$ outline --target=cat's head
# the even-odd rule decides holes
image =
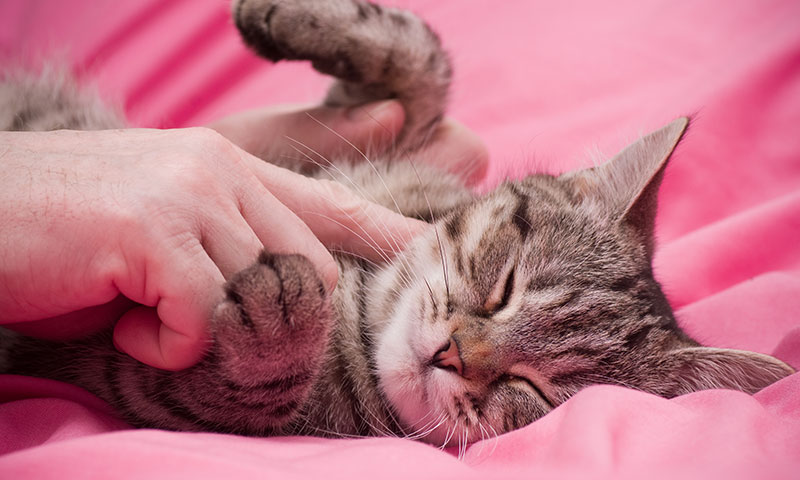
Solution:
[[[771,357],[750,352],[701,347],[681,331],[651,269],[657,192],[665,166],[689,121],[680,119],[634,143],[602,166],[557,176],[537,175],[506,184],[437,220],[437,229],[418,239],[382,276],[379,283],[385,287],[381,308],[389,313],[375,340],[375,360],[380,386],[408,434],[418,433],[433,444],[456,444],[518,428],[546,414],[585,386],[599,383],[620,385],[668,397],[706,388],[732,388],[752,393],[793,372],[790,367]]]

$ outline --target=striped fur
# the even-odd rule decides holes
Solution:
[[[350,105],[381,98],[399,98],[409,116],[395,153],[369,163],[343,159],[332,169],[318,169],[313,175],[335,178],[365,197],[435,224],[388,264],[379,266],[348,256],[338,255],[340,278],[336,291],[329,298],[309,262],[302,257],[262,254],[256,263],[227,282],[226,297],[212,316],[213,347],[199,365],[181,372],[164,372],[141,364],[113,349],[109,332],[63,345],[0,332],[0,366],[11,372],[60,379],[84,386],[112,404],[127,421],[136,426],[263,435],[296,434],[330,436],[403,435],[441,445],[459,445],[521,427],[546,414],[586,386],[599,383],[620,385],[668,397],[705,388],[730,388],[753,392],[792,372],[790,367],[766,355],[702,347],[681,331],[651,270],[652,234],[658,187],[664,168],[688,121],[681,119],[643,138],[600,167],[559,176],[537,175],[504,184],[485,196],[475,196],[455,177],[406,160],[410,153],[418,158],[443,115],[451,73],[448,58],[433,30],[409,13],[356,0],[239,0],[233,5],[234,19],[248,45],[270,60],[308,59],[319,71],[339,77],[326,100],[331,104]],[[47,127],[99,128],[80,119],[104,118],[95,101],[80,100],[72,89],[38,84],[19,90],[7,82],[2,91],[36,103],[36,108],[23,104],[6,124],[18,129]],[[54,118],[76,120],[51,122],[40,98],[56,98],[76,112],[57,111]]]

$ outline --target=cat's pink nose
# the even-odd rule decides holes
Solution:
[[[436,352],[431,362],[435,367],[447,370],[450,370],[460,375],[463,375],[463,365],[456,341],[450,338],[446,344]]]

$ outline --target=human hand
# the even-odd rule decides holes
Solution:
[[[0,309],[3,323],[22,322],[11,326],[21,332],[51,338],[85,334],[119,318],[114,335],[117,346],[143,362],[162,368],[179,369],[193,364],[204,351],[206,321],[220,296],[223,279],[250,264],[262,246],[274,252],[301,252],[313,261],[329,289],[336,283],[335,263],[317,238],[371,259],[399,246],[424,227],[359,199],[334,183],[314,181],[264,163],[204,128],[171,131],[133,130],[106,132],[2,133],[5,153],[0,163],[0,196],[2,222],[8,226],[0,237]],[[402,123],[402,110],[390,106],[378,123],[373,120],[352,131],[355,143],[388,141]],[[312,114],[343,135],[352,120],[342,120],[343,112],[316,112]],[[314,138],[302,139],[303,128],[278,128],[287,123],[276,122],[272,131],[261,130],[262,138],[296,130],[302,142],[313,143]],[[371,246],[350,233],[364,228],[374,239],[394,238]],[[226,134],[252,135],[253,130],[237,122],[229,122]],[[297,111],[282,119],[299,127],[309,116]]]
[[[327,158],[335,158],[340,155],[360,156],[360,152],[371,156],[388,148],[403,127],[404,113],[398,101],[381,101],[361,107],[346,109],[323,107],[273,106],[238,113],[217,121],[209,125],[249,153],[272,162],[309,162],[295,148],[309,152],[320,152]],[[446,117],[424,147],[412,154],[416,161],[432,164],[463,178],[467,185],[475,186],[484,178],[488,165],[488,152],[482,140],[473,132],[452,118]]]

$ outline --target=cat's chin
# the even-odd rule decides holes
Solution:
[[[461,394],[463,389],[455,375],[446,371],[426,365],[411,379],[410,370],[402,371],[385,372],[385,376],[381,376],[380,383],[389,402],[397,414],[405,436],[440,447],[454,447],[478,441],[485,437],[479,430],[468,428],[463,422],[458,420],[458,406],[453,404],[453,399]]]
[[[459,414],[457,406],[453,405],[453,399],[464,394],[464,387],[457,374],[433,366],[431,360],[437,351],[449,336],[449,331],[444,323],[437,324],[425,320],[418,310],[419,301],[410,295],[398,302],[395,312],[377,339],[375,361],[379,385],[388,403],[396,414],[406,436],[442,447],[454,446],[478,440],[482,437],[479,433],[464,428],[457,419]]]
[[[435,417],[433,412],[439,409],[430,396],[427,385],[431,367],[429,359],[435,354],[437,341],[425,341],[426,338],[438,338],[446,333],[431,332],[431,325],[426,325],[417,307],[420,303],[411,295],[407,295],[397,302],[395,309],[383,330],[378,334],[375,352],[376,371],[380,388],[392,410],[397,414],[399,422],[408,436],[421,435],[436,425],[440,419]]]

